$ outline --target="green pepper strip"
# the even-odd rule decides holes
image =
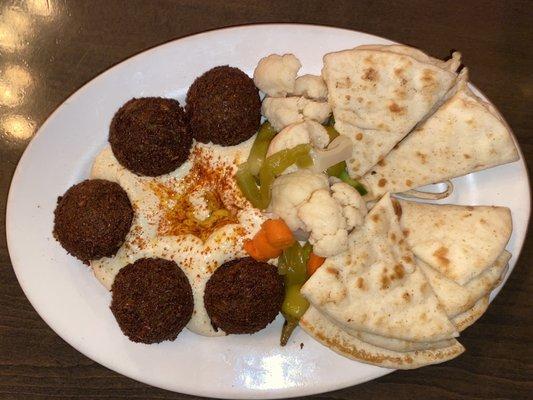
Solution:
[[[296,165],[300,168],[308,168],[314,165],[313,159],[310,154],[304,154],[296,160]]]
[[[303,284],[292,284],[286,288],[285,296],[281,311],[285,315],[295,318],[301,318],[309,306],[308,301],[301,295],[300,291]]]
[[[285,283],[286,287],[296,284],[302,284],[307,280],[306,265],[302,261],[304,257],[303,249],[297,241],[294,245],[284,251],[286,266],[287,273],[285,275]]]
[[[285,252],[278,258],[278,265],[277,263],[278,273],[280,275],[286,275],[288,271],[287,268],[287,264]]]
[[[286,315],[284,315],[285,319],[285,321],[283,325],[280,340],[280,344],[281,346],[285,346],[287,344],[290,337],[292,333],[298,325],[299,323],[299,319]]]
[[[282,313],[286,320],[281,333],[280,343],[282,346],[286,344],[291,334],[298,324],[299,319],[305,312],[309,305],[306,299],[301,295],[300,290],[307,279],[307,262],[313,247],[307,242],[303,247],[297,242],[292,246],[285,250],[278,260],[278,270],[284,272],[285,288],[285,294],[284,301],[282,305]]]
[[[245,198],[251,202],[254,207],[258,208],[262,208],[261,195],[254,176],[250,171],[248,164],[245,162],[239,166],[236,175],[236,181]]]
[[[342,161],[330,167],[326,170],[328,176],[340,177],[340,176],[346,169],[347,165],[345,161]]]
[[[247,162],[250,171],[252,175],[258,175],[261,167],[265,159],[270,143],[277,133],[268,121],[265,121],[261,126],[258,132],[255,140],[252,146]]]
[[[330,141],[330,142],[340,135],[338,131],[331,125],[326,125],[325,127],[329,137]]]
[[[344,182],[355,188],[362,196],[366,195],[368,192],[364,186],[358,181],[354,179],[349,176],[346,170],[344,170],[339,176],[340,179]]]

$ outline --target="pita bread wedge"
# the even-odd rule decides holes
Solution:
[[[495,264],[496,260],[503,252],[512,232],[512,222],[510,209],[504,207],[486,206],[468,206],[431,204],[399,200],[402,211],[400,222],[410,248],[417,257],[448,278],[460,285],[464,285],[473,278]]]
[[[421,270],[424,274],[444,309],[446,313],[450,318],[465,311],[469,308],[470,300],[470,294],[467,289],[448,278],[419,259],[417,259],[417,263]]]
[[[457,328],[459,332],[461,332],[470,326],[480,318],[486,311],[489,305],[489,295],[487,295],[477,300],[471,308],[464,312],[454,317],[452,321]],[[503,279],[508,269],[508,263],[504,269],[501,273],[500,278],[494,285],[493,288],[497,286]]]
[[[341,134],[349,137],[354,143],[352,158],[347,162],[349,174],[353,177],[358,177],[363,175],[392,149],[420,121],[428,115],[454,84],[457,76],[453,69],[459,66],[457,54],[454,61],[449,63],[434,59],[415,49],[410,49],[405,46],[363,46],[354,49],[325,54],[322,75],[328,88],[328,99],[336,121],[335,127]]]
[[[308,334],[321,343],[341,355],[348,358],[366,363],[388,368],[405,369],[412,369],[421,367],[427,365],[440,363],[454,358],[464,352],[464,347],[454,339],[451,341],[451,345],[444,348],[401,352],[384,349],[367,343],[359,339],[348,334],[326,318],[315,307],[310,307],[300,321],[300,325]]]
[[[453,322],[457,329],[461,332],[470,326],[476,321],[484,314],[487,309],[489,305],[489,296],[480,299],[475,303],[473,307],[465,312],[460,314],[453,318]]]
[[[320,311],[347,332],[362,332],[414,342],[433,342],[454,338],[457,333],[423,274],[417,266],[404,238],[390,197],[387,193],[369,212],[362,227],[349,236],[349,250],[337,256],[328,258],[324,264],[314,273],[301,289],[301,293]]]
[[[420,260],[417,263],[423,272],[440,302],[450,318],[454,317],[472,308],[477,301],[483,297],[487,296],[501,281],[502,276],[505,274],[511,254],[504,250],[497,259],[493,266],[490,267],[477,276],[473,278],[463,286],[459,285],[425,263]]]
[[[381,336],[364,332],[349,331],[349,334],[365,342],[374,346],[393,351],[406,352],[410,351],[425,350],[444,348],[448,347],[454,344],[457,340],[453,339],[449,339],[432,342],[415,342]]]
[[[385,51],[409,56],[423,63],[432,64],[442,69],[454,72],[461,66],[461,53],[453,51],[452,56],[449,60],[445,61],[428,56],[427,54],[416,48],[398,44],[393,45],[362,45],[357,47],[358,50],[374,50]]]
[[[495,109],[472,93],[467,85],[465,71],[456,86],[447,94],[447,100],[426,120],[422,123],[362,178],[362,182],[369,191],[368,200],[378,198],[386,192],[397,193],[404,192],[425,185],[444,181],[473,172],[518,160],[519,156],[509,127]]]

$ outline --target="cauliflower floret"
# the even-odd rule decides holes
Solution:
[[[292,148],[300,144],[311,143],[316,148],[322,149],[327,146],[329,140],[329,136],[325,128],[320,124],[314,121],[309,120],[299,123],[290,125],[286,127],[276,135],[270,144],[266,155],[267,157],[282,150]]]
[[[289,93],[294,91],[296,76],[301,66],[300,61],[292,54],[281,55],[273,54],[261,59],[254,71],[253,78],[255,84],[258,88],[269,96],[276,97],[284,97]]]
[[[324,174],[318,173],[313,173],[307,170],[298,170],[298,171],[278,177],[273,184],[272,190],[271,211],[284,220],[292,231],[300,229],[305,230],[305,225],[298,216],[298,207],[312,196],[313,192],[320,189],[324,189],[328,190],[329,186],[327,178]]]
[[[280,98],[268,97],[263,100],[261,111],[263,116],[265,116],[272,125],[276,131],[280,131],[289,125],[301,122],[305,120],[313,120],[322,123],[326,121],[331,113],[331,106],[326,102],[317,102],[301,97],[292,97]]]
[[[313,245],[313,252],[317,255],[323,257],[329,257],[337,255],[347,250],[348,248],[348,231],[345,229],[339,229],[332,235],[326,235],[320,236],[311,234],[309,238],[309,242]]]
[[[298,210],[297,215],[304,224],[306,230],[310,232],[309,242],[313,245],[313,252],[318,255],[323,257],[327,257],[335,255],[347,249],[348,243],[348,236],[346,219],[343,214],[341,205],[331,196],[328,189],[321,189],[314,192],[308,201],[301,205]]]
[[[301,122],[303,122],[303,114],[301,114],[298,108],[298,97],[278,98],[268,97],[263,100],[261,110],[262,115],[266,117],[276,131],[280,131],[289,125]]]
[[[367,211],[366,204],[359,192],[351,186],[343,182],[333,184],[331,187],[332,193],[331,197],[338,202],[342,208],[342,212],[346,220],[348,231],[363,224]]]
[[[323,101],[327,99],[327,87],[324,81],[321,76],[311,75],[307,74],[301,76],[296,79],[293,94],[299,96],[303,96],[307,98]]]
[[[360,194],[351,186],[343,182],[333,181],[330,189],[328,178],[322,173],[314,173],[308,170],[299,170],[292,173],[278,177],[273,183],[272,194],[271,211],[283,219],[292,231],[309,232],[309,241],[313,246],[314,253],[323,257],[334,256],[348,249],[348,233],[362,224],[367,213],[366,205]]]
[[[315,148],[320,149],[324,149],[330,143],[330,138],[328,133],[325,127],[321,124],[313,120],[306,120],[305,122],[310,138],[310,142]]]
[[[326,102],[318,102],[307,99],[302,97],[302,103],[305,99],[305,103],[302,108],[302,112],[304,119],[309,119],[314,120],[320,123],[326,122],[331,114],[331,106]]]

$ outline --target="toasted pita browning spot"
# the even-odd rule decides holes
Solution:
[[[389,105],[389,109],[391,112],[400,114],[404,112],[405,111],[405,107],[402,107],[397,104],[398,103],[393,102]]]
[[[428,69],[424,69],[422,77],[422,80],[428,85],[432,85],[434,81],[435,80],[433,71],[432,71]]]
[[[387,180],[383,178],[379,180],[378,185],[378,186],[383,187],[387,184]]]
[[[445,247],[440,247],[440,248],[436,250],[433,254],[434,257],[436,257],[438,262],[445,266],[449,265],[450,261],[447,257],[446,257],[448,253],[448,249]]]
[[[363,139],[363,135],[362,133],[358,133],[356,136],[356,140],[361,141]]]
[[[427,155],[422,153],[418,151],[415,153],[417,157],[419,157],[422,164],[426,164],[427,160]]]
[[[393,199],[391,199],[394,210],[395,215],[399,218],[401,218],[402,214],[402,208],[400,204],[397,200]]]
[[[385,269],[380,279],[381,287],[382,290],[388,289],[390,285],[391,281],[389,277],[386,272],[388,271]]]
[[[364,75],[363,73],[362,79],[370,81],[373,81],[377,80],[378,74],[376,70],[372,68],[368,68],[364,70]]]
[[[395,274],[391,275],[391,279],[392,279],[396,278],[400,280],[404,277],[405,273],[405,271],[402,265],[400,264],[396,264],[394,267],[394,273]]]
[[[425,282],[420,286],[420,291],[421,293],[426,294],[430,289],[429,283]]]
[[[403,89],[396,89],[398,90],[394,90],[395,95],[400,99],[404,100],[405,98],[406,100],[407,95],[406,91]]]

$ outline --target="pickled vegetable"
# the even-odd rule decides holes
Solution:
[[[327,132],[330,139],[330,142],[334,139],[340,135],[338,131],[331,125],[326,125],[325,127]]]
[[[277,133],[268,121],[266,121],[261,125],[251,149],[247,162],[250,171],[252,175],[258,175],[261,167],[265,159],[270,143],[274,137]]]
[[[362,196],[366,195],[368,192],[364,186],[358,181],[354,179],[349,176],[346,170],[344,170],[338,177],[344,182],[355,188]]]
[[[313,166],[314,162],[312,157],[308,154],[305,154],[297,159],[296,164],[299,168],[308,168],[312,166]]]
[[[346,171],[347,166],[345,161],[342,161],[330,167],[326,170],[328,176],[340,177],[341,174]]]
[[[303,284],[295,284],[288,286],[285,290],[285,296],[284,301],[282,305],[282,312],[283,314],[297,319],[301,318],[309,306],[308,301],[301,295],[300,290]]]
[[[299,325],[299,319],[284,315],[285,319],[285,321],[283,325],[280,340],[280,344],[281,346],[285,346],[287,344],[290,337],[295,328]]]
[[[288,286],[296,284],[303,284],[307,278],[307,261],[312,250],[312,246],[308,243],[302,247],[299,242],[295,242],[294,245],[285,250],[282,255],[285,272],[285,285]]]
[[[276,177],[282,173],[291,165],[296,164],[303,169],[313,165],[313,160],[310,155],[311,144],[300,144],[292,148],[282,150],[270,156],[265,158],[270,142],[276,133],[269,123],[265,122],[261,127],[252,148],[247,162],[240,165],[236,174],[236,181],[244,196],[251,202],[254,207],[261,209],[267,208],[270,203],[272,185]],[[259,179],[259,188],[256,179],[257,174]]]
[[[298,324],[299,319],[305,312],[309,305],[306,299],[300,294],[300,289],[308,278],[307,269],[307,264],[313,247],[307,242],[303,247],[299,242],[295,242],[293,246],[285,250],[278,260],[278,272],[284,276],[285,286],[285,297],[282,306],[282,313],[286,320],[282,330],[280,342],[282,346],[286,344],[291,334]]]
[[[284,149],[266,158],[259,172],[261,205],[262,210],[270,205],[272,184],[277,175],[279,175],[289,167],[294,164],[303,156],[308,155],[311,148],[311,144],[301,144],[289,149]]]
[[[254,207],[258,208],[262,208],[262,201],[260,191],[257,185],[256,180],[249,168],[247,163],[242,163],[244,164],[239,165],[236,175],[236,182],[244,196]]]

